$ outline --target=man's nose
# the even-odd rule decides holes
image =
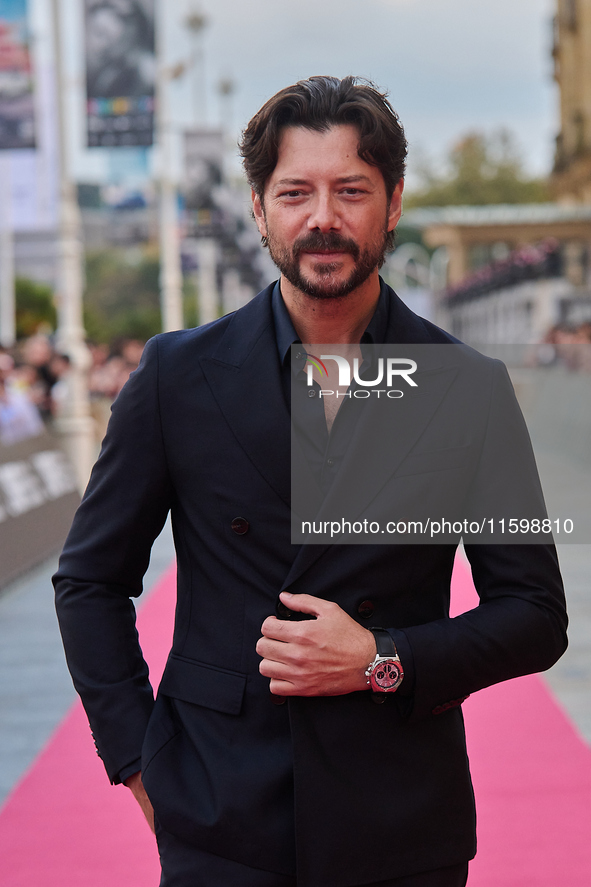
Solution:
[[[311,213],[308,218],[308,228],[312,230],[316,229],[325,232],[340,229],[341,225],[340,215],[338,209],[337,202],[332,195],[318,195],[314,201]]]

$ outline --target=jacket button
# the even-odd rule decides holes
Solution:
[[[374,704],[383,704],[386,702],[387,694],[379,692],[371,692],[371,699]]]
[[[274,694],[270,693],[271,699],[271,701],[276,705],[283,705],[287,701],[287,697]]]
[[[232,520],[231,524],[231,528],[235,533],[239,535],[243,535],[247,533],[249,529],[249,521],[242,517],[237,517]]]
[[[364,600],[358,607],[357,613],[362,617],[360,618],[367,619],[371,618],[374,612],[374,606],[373,602],[369,600]]]
[[[292,618],[294,611],[290,610],[281,600],[278,600],[276,604],[276,612],[279,619],[288,620]]]

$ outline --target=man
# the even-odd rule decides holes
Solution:
[[[467,694],[500,680],[549,667],[566,648],[564,599],[554,549],[548,545],[466,546],[482,605],[458,619],[448,619],[449,585],[456,545],[290,544],[290,397],[306,384],[301,362],[292,369],[289,347],[294,343],[331,343],[360,360],[367,344],[449,345],[454,339],[408,310],[377,275],[400,215],[406,145],[402,128],[384,95],[353,78],[312,77],[276,94],[248,124],[242,146],[256,223],[282,275],[243,309],[205,327],[156,337],[114,406],[109,431],[55,577],[57,604],[68,660],[110,780],[127,783],[156,829],[166,887],[221,885],[264,887],[455,887],[466,883],[468,861],[475,853],[474,812],[460,704]],[[440,434],[440,401],[469,418],[467,439],[438,453],[438,477],[465,477],[470,490],[503,485],[494,452],[508,443],[525,452],[524,432],[501,365],[470,352],[466,359],[479,381],[478,403],[448,378],[432,397],[413,401],[424,414],[422,435],[397,434],[409,444],[403,453],[392,441],[392,490],[404,489],[409,476],[426,477],[422,442]],[[178,598],[173,646],[155,704],[135,631],[131,597],[139,594],[152,543],[171,509],[178,564]],[[336,488],[333,447],[347,448],[357,403],[337,396],[338,384],[314,400],[319,434],[295,442],[318,486],[320,502]],[[530,486],[538,496],[537,480],[530,470],[504,487]],[[501,404],[511,417],[506,432],[498,418]]]

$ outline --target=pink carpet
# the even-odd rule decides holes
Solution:
[[[552,698],[541,679],[534,675],[485,690],[466,701],[464,708],[478,809],[479,853],[471,868],[469,887],[589,887],[591,883],[591,753]],[[157,887],[158,863],[154,841],[130,793],[122,787],[110,788],[94,750],[83,711],[76,705],[0,812],[0,883],[9,887]],[[169,570],[142,609],[139,620],[141,638],[155,683],[163,667],[171,636],[174,601],[174,569]],[[465,563],[458,559],[454,580],[454,608],[457,613],[474,606],[475,595]]]
[[[531,675],[488,688],[470,697],[463,705],[468,741],[468,748],[477,804],[478,828],[478,853],[470,868],[469,887],[591,887],[591,751],[554,699],[541,676]],[[452,616],[477,605],[477,598],[465,560],[458,556],[454,573]]]
[[[128,789],[122,786],[110,787],[102,764],[95,752],[86,717],[81,705],[76,704],[0,812],[0,883],[5,887],[156,887],[159,882],[159,862],[155,842],[139,808]],[[172,635],[176,569],[171,566],[141,609],[138,622],[142,646],[150,666],[151,679],[156,685],[163,670]]]

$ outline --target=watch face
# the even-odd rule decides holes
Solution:
[[[394,689],[400,684],[403,674],[400,662],[391,659],[387,659],[380,662],[376,665],[371,675],[371,681],[375,688],[380,691],[386,691]]]

